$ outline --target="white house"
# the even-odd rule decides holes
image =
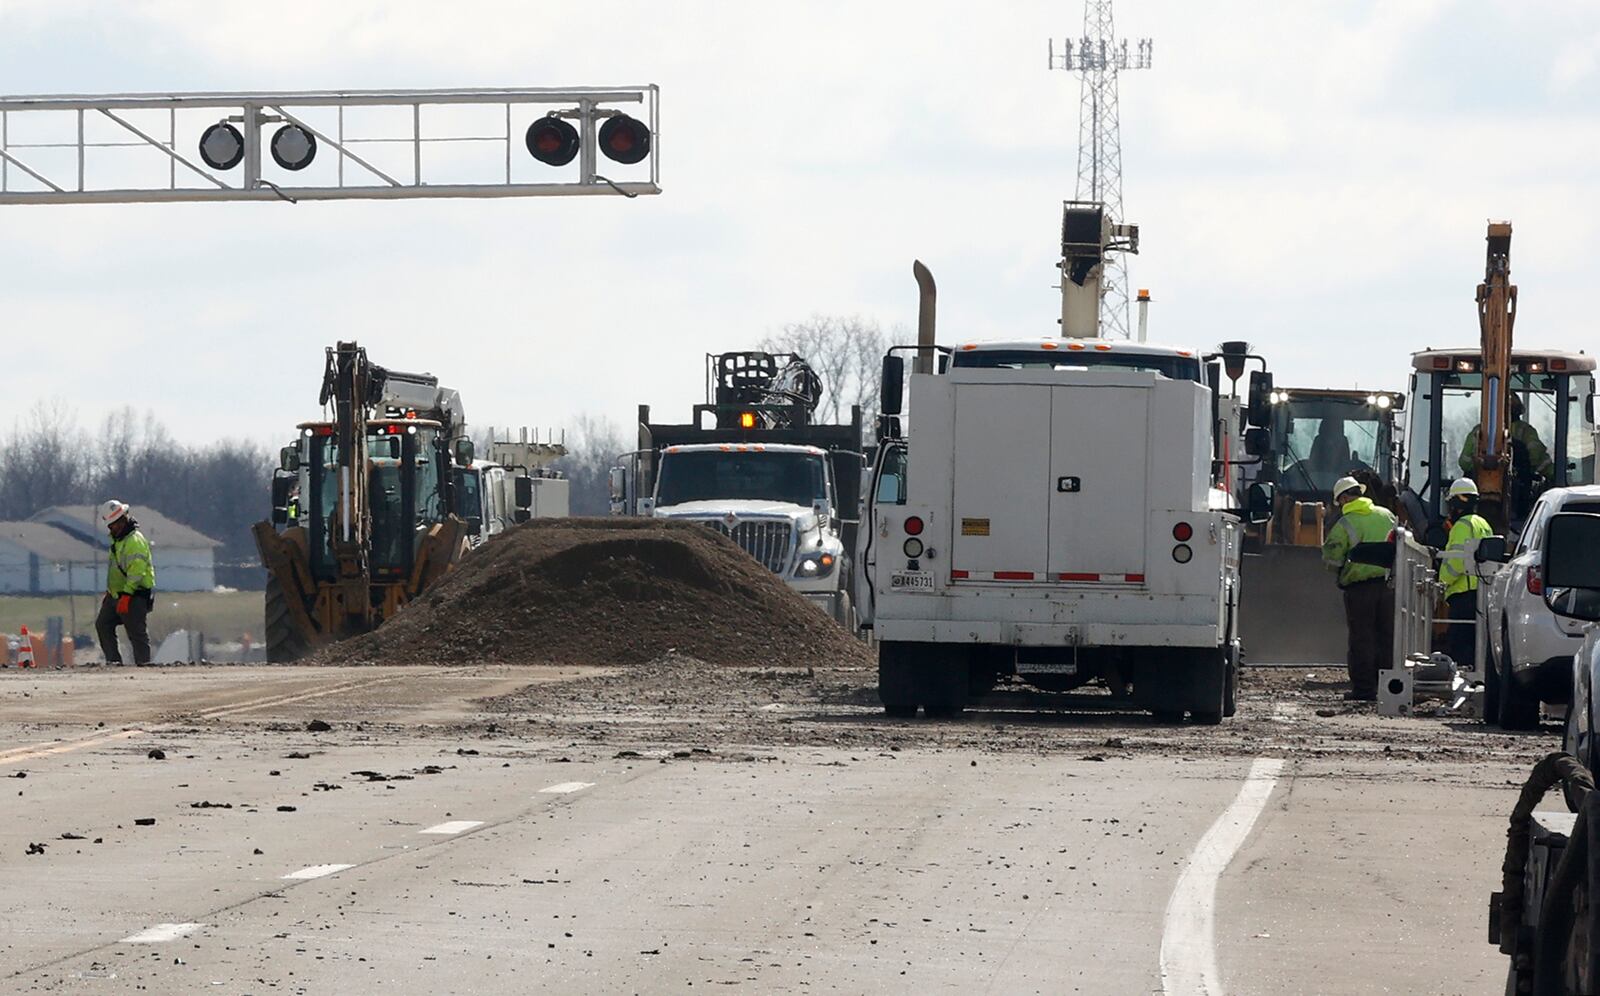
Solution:
[[[61,529],[46,523],[26,521],[22,522],[0,522],[0,594],[55,594],[74,593],[93,594],[103,590],[106,554]]]
[[[157,575],[157,589],[167,591],[209,591],[216,586],[214,563],[216,549],[222,544],[147,507],[134,504],[132,513],[141,531],[150,542]],[[30,517],[29,522],[57,527],[84,543],[90,544],[97,550],[97,562],[103,571],[109,543],[108,531],[99,523],[97,505],[51,506]]]

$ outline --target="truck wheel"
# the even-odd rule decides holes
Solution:
[[[1193,721],[1198,725],[1219,725],[1227,711],[1228,690],[1229,680],[1233,672],[1230,649],[1226,646],[1221,646],[1212,651],[1202,651],[1197,654],[1192,679],[1192,697],[1189,712]]]
[[[883,641],[878,644],[879,678],[878,694],[887,715],[896,718],[911,718],[916,715],[919,699],[909,661],[909,645],[898,642]]]
[[[846,592],[841,591],[838,598],[834,602],[833,617],[845,630],[853,636],[858,634],[856,613],[850,595]]]
[[[1509,633],[1502,633],[1503,656],[1500,669],[1498,715],[1500,728],[1507,730],[1533,730],[1539,727],[1540,703],[1536,695],[1518,689],[1514,671],[1511,666]]]
[[[948,718],[961,715],[969,699],[970,665],[973,655],[967,647],[956,645],[929,645],[926,650],[934,659],[924,669],[924,689],[923,698],[924,712],[928,717]]]
[[[270,574],[266,583],[264,605],[264,630],[266,643],[267,659],[270,663],[288,663],[306,656],[310,649],[290,615],[287,597],[277,579]]]
[[[1242,648],[1234,649],[1234,645],[1230,644],[1224,692],[1223,717],[1232,717],[1237,712],[1237,689],[1242,665],[1243,653]]]

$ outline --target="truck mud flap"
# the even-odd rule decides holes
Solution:
[[[1245,555],[1241,566],[1242,586],[1239,611],[1240,637],[1249,664],[1344,664],[1347,642],[1342,596],[1332,573],[1323,567],[1320,547],[1273,545]]]

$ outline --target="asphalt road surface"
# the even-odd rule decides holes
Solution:
[[[709,670],[684,661],[628,670],[459,668],[185,668],[0,674],[0,993],[559,993],[750,992],[1173,993],[1499,993],[1505,961],[1484,939],[1510,808],[1528,764],[1556,745],[1556,728],[1514,738],[1449,716],[1390,721],[1342,704],[1326,672],[1251,673],[1236,721],[1214,729],[1157,726],[1144,717],[987,708],[950,722],[887,721],[872,711],[870,673]]]

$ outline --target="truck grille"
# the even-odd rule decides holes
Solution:
[[[754,520],[740,521],[730,527],[723,519],[706,519],[703,523],[727,536],[748,553],[774,573],[782,575],[788,567],[791,557],[791,524],[786,521],[772,521]]]

